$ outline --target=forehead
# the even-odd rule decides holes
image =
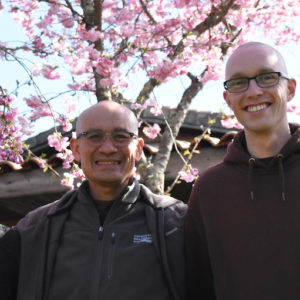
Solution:
[[[101,129],[106,131],[110,131],[116,129],[125,129],[129,131],[135,131],[135,123],[131,115],[127,110],[117,107],[96,106],[91,109],[87,111],[84,115],[82,115],[78,124],[79,125],[77,129],[79,131],[85,131],[93,129]]]
[[[276,71],[285,72],[285,68],[284,63],[281,57],[276,50],[271,47],[263,45],[253,45],[239,48],[235,51],[229,59],[226,66],[225,78],[228,79],[235,77],[246,76],[254,76],[258,74],[263,72]]]

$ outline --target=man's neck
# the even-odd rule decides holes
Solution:
[[[119,195],[121,194],[121,193],[128,184],[129,183],[123,184],[114,184],[110,183],[96,184],[89,182],[90,188],[90,192],[92,196],[95,200],[110,201],[114,199]]]
[[[283,128],[282,130],[278,131],[268,132],[254,133],[245,129],[245,133],[248,151],[249,151],[250,155],[256,158],[265,158],[274,156],[278,154],[282,148],[290,138],[291,134],[289,128],[287,129]]]

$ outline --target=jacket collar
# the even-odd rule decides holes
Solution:
[[[48,212],[48,216],[58,215],[65,212],[69,210],[78,199],[78,194],[82,194],[83,197],[79,197],[85,200],[89,198],[92,199],[89,193],[88,184],[87,180],[82,183],[81,187],[77,190],[70,191],[65,194],[58,200],[52,206]],[[132,204],[137,201],[140,191],[140,185],[137,180],[134,179],[131,184],[124,189],[121,194],[114,199],[114,202],[122,203],[127,204]]]

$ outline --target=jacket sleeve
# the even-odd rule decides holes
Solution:
[[[194,300],[204,299],[207,300],[214,300],[216,299],[215,295],[213,278],[207,246],[200,215],[197,200],[198,197],[193,193],[189,201],[189,206],[185,221],[184,232],[185,230],[185,250],[187,266],[188,289],[189,299]]]
[[[10,229],[0,240],[0,267],[1,265],[0,272],[0,300],[14,300],[16,299],[18,280],[18,276],[20,256],[20,234],[14,229]]]

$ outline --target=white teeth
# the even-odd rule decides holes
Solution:
[[[262,105],[252,106],[247,107],[247,111],[254,112],[260,111],[261,110],[267,107],[267,104],[260,104]]]

